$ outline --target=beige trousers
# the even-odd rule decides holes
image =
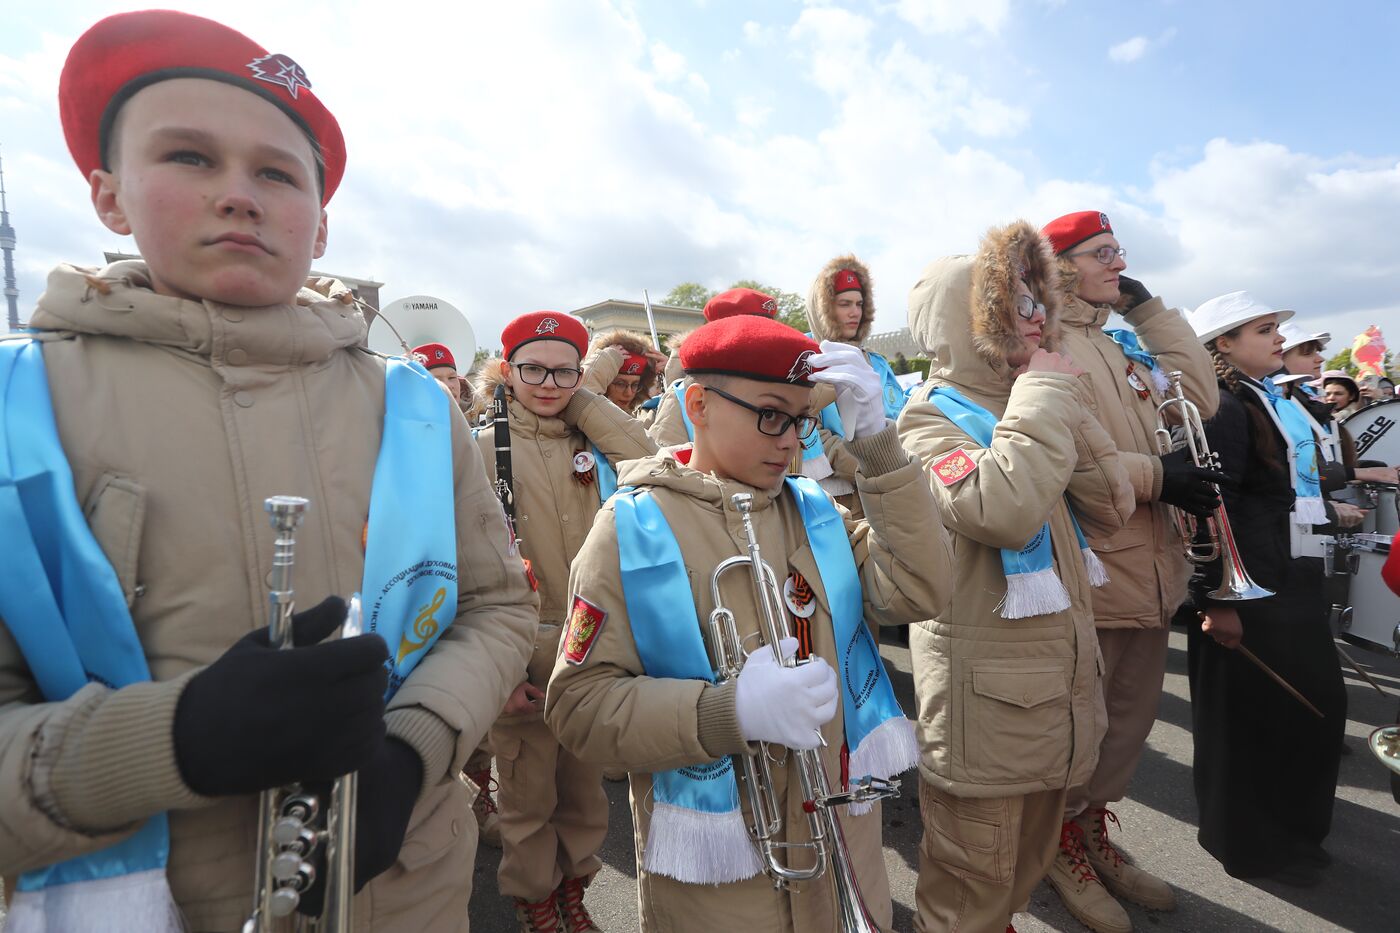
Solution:
[[[916,929],[920,933],[1002,933],[1048,871],[1058,848],[1066,792],[1062,789],[1001,798],[968,798],[947,794],[920,778],[919,787],[923,826],[916,893],[917,912]]]
[[[1164,673],[1170,629],[1163,627],[1154,629],[1097,629],[1104,662],[1103,690],[1108,719],[1107,731],[1100,745],[1098,764],[1088,784],[1071,788],[1066,803],[1065,818],[1070,819],[1091,807],[1100,807],[1123,798],[1138,764],[1146,739],[1156,720]]]
[[[498,803],[503,854],[497,874],[500,894],[536,903],[548,897],[565,877],[590,879],[602,864],[597,856],[606,836],[610,804],[602,785],[602,769],[585,763],[564,750],[540,716],[521,720],[499,719],[491,731],[491,748],[495,751],[499,782]]]

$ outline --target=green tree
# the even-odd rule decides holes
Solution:
[[[714,296],[715,292],[698,283],[692,282],[684,282],[675,286],[661,299],[662,303],[677,307],[692,308],[700,311],[709,299]]]
[[[486,348],[479,348],[475,354],[471,366],[471,372],[476,372],[485,361],[498,354],[500,351],[493,351]]]
[[[1349,373],[1355,375],[1357,371],[1357,367],[1352,364],[1351,355],[1351,347],[1347,347],[1325,362],[1325,369],[1330,370],[1341,370]]]

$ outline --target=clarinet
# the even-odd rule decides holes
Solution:
[[[518,532],[513,487],[511,444],[506,387],[499,383],[493,392],[492,415],[495,454],[496,476],[494,489],[504,511],[514,551],[518,553],[521,542]]]

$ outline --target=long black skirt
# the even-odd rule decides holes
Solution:
[[[1347,700],[1339,660],[1328,625],[1320,560],[1299,558],[1282,577],[1274,598],[1236,603],[1244,629],[1243,644],[1308,698],[1325,716],[1317,718],[1236,651],[1224,649],[1200,631],[1199,621],[1187,626],[1194,748],[1193,776],[1199,816],[1199,842],[1232,876],[1251,877],[1274,873],[1321,843],[1330,830],[1346,715]]]

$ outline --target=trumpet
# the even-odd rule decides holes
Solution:
[[[352,928],[353,868],[357,779],[352,772],[333,781],[323,828],[319,828],[322,806],[320,799],[298,784],[266,790],[260,796],[254,910],[242,927],[242,933],[267,933],[295,911],[300,899],[316,880],[315,856],[323,846],[326,854],[324,906],[320,918],[298,917],[294,929],[327,933],[348,933]],[[302,497],[276,496],[265,499],[265,508],[276,534],[269,598],[270,614],[269,641],[278,650],[293,648],[292,617],[296,603],[291,574],[294,566],[295,536],[310,503]],[[351,601],[341,637],[361,635],[362,617],[358,594]]]
[[[1199,523],[1195,516],[1172,506],[1171,512],[1183,541],[1184,556],[1193,564],[1207,564],[1221,557],[1222,573],[1220,587],[1208,594],[1210,598],[1223,601],[1241,601],[1274,596],[1274,592],[1256,584],[1245,570],[1222,500],[1206,521],[1206,542],[1198,543]],[[1210,448],[1198,407],[1185,397],[1180,370],[1167,373],[1170,389],[1169,397],[1157,406],[1155,435],[1159,453],[1165,455],[1185,447],[1189,452],[1192,463],[1199,468],[1220,471],[1219,455]],[[1184,439],[1177,442],[1167,422],[1172,414],[1181,427]],[[1219,486],[1212,486],[1219,497]]]
[[[778,888],[821,878],[829,869],[836,902],[838,926],[840,933],[879,933],[860,892],[835,806],[858,802],[871,802],[898,794],[899,782],[866,776],[846,791],[833,794],[818,750],[791,750],[799,779],[811,840],[802,844],[779,841],[783,818],[769,762],[782,763],[770,755],[767,744],[762,742],[757,753],[733,756],[747,795],[752,821],[749,831],[759,850],[764,869]],[[780,664],[791,667],[803,662],[782,656],[780,641],[791,635],[774,571],[762,558],[751,515],[752,495],[740,492],[731,497],[745,533],[748,554],[725,558],[712,573],[711,591],[715,607],[708,619],[707,640],[720,685],[738,679],[745,657],[734,613],[722,603],[721,580],[728,571],[748,569],[760,614],[760,651],[765,644]],[[791,864],[800,852],[806,856],[807,864]]]

